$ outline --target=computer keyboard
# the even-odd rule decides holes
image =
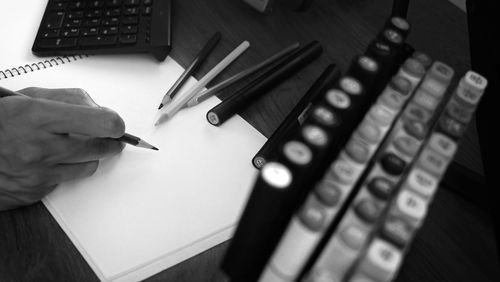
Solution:
[[[161,62],[165,59],[171,48],[171,22],[172,0],[167,0],[49,0],[32,48],[33,53],[39,56],[74,55],[79,54],[112,54],[135,53],[150,53]]]

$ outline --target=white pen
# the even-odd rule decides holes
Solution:
[[[250,45],[249,41],[244,41],[236,48],[230,53],[213,68],[201,79],[196,83],[187,91],[174,97],[170,104],[162,109],[162,113],[159,119],[156,121],[155,126],[169,119],[173,116],[193,97],[202,89],[214,78],[223,70],[245,51]]]

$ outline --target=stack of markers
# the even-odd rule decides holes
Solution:
[[[390,18],[377,38],[370,43],[365,54],[356,57],[344,76],[310,102],[308,113],[301,123],[279,143],[277,152],[267,160],[257,179],[221,268],[231,281],[391,281],[396,275],[410,243],[425,218],[427,208],[457,148],[458,142],[472,116],[486,85],[486,79],[469,70],[455,89],[450,87],[455,72],[448,66],[412,49],[404,41],[409,30],[409,24],[402,18]]]

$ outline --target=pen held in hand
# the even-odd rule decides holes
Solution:
[[[121,137],[115,139],[115,140],[119,141],[132,145],[139,147],[144,148],[150,149],[158,151],[159,149],[156,147],[148,143],[140,138],[130,134],[126,133]]]
[[[280,59],[294,51],[299,47],[299,43],[294,43],[261,62],[251,67],[236,74],[224,81],[223,81],[209,89],[203,91],[199,93],[186,103],[186,107],[191,107],[197,105],[202,102],[206,100],[226,88],[242,80],[247,78],[256,72],[271,66],[275,63]]]
[[[186,80],[196,71],[203,61],[205,61],[209,54],[214,48],[221,39],[221,32],[216,32],[210,39],[202,48],[186,70],[182,74],[164,96],[160,105],[158,109],[160,109],[165,105],[170,102],[182,87]]]
[[[154,150],[159,150],[159,149],[136,136],[126,133],[124,135],[118,138],[113,138],[113,139],[132,145],[139,147],[146,148]],[[0,98],[11,96],[19,96],[29,98],[32,98],[30,97],[21,93],[17,92],[1,87],[0,88]]]

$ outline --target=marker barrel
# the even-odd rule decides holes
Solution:
[[[267,162],[272,159],[273,156],[276,152],[278,144],[284,141],[284,139],[297,129],[307,113],[313,100],[330,85],[334,83],[340,77],[340,71],[335,64],[330,64],[323,72],[313,84],[280,125],[273,133],[262,147],[253,158],[252,162],[255,167],[259,169]]]
[[[320,56],[322,52],[322,48],[317,41],[313,41],[300,49],[292,55],[294,57],[289,61],[284,62],[263,74],[247,87],[245,87],[207,112],[207,120],[213,125],[217,126],[222,124],[239,111],[247,106],[282,81],[290,76],[294,73]]]

